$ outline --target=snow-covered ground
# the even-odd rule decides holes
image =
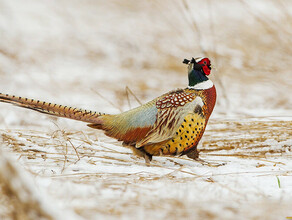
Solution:
[[[219,167],[204,166],[186,158],[155,157],[150,167],[145,166],[144,162],[134,156],[118,142],[104,136],[102,132],[89,129],[85,124],[64,119],[58,119],[5,104],[0,104],[1,147],[11,160],[21,166],[20,170],[26,177],[31,179],[40,195],[44,192],[44,201],[52,201],[48,210],[54,209],[61,214],[65,209],[68,216],[83,219],[117,218],[132,219],[168,218],[203,219],[283,219],[292,215],[292,149],[292,118],[291,35],[291,1],[235,1],[231,0],[217,1],[144,1],[124,0],[94,1],[88,0],[78,1],[12,0],[0,0],[0,92],[22,96],[110,113],[117,113],[138,105],[133,96],[124,92],[127,85],[143,103],[171,89],[187,86],[186,66],[181,63],[184,58],[209,56],[215,67],[210,75],[218,90],[218,101],[212,117],[200,145],[201,157],[208,161],[227,164]],[[0,202],[0,218],[8,218],[13,209],[3,197]]]
[[[204,166],[199,163],[187,158],[154,157],[150,167],[145,166],[144,161],[133,156],[129,150],[121,146],[116,142],[91,130],[78,131],[74,130],[59,130],[46,133],[37,129],[1,130],[3,142],[2,146],[7,151],[12,151],[15,163],[19,163],[31,174],[28,174],[41,192],[46,191],[56,210],[72,211],[86,219],[114,218],[135,219],[165,218],[210,219],[284,219],[292,214],[291,204],[292,196],[292,152],[292,128],[291,117],[286,121],[270,120],[266,121],[248,120],[241,122],[230,120],[211,122],[201,145],[201,158],[209,162],[227,164],[217,167]]]

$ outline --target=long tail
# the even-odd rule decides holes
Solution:
[[[105,115],[104,113],[97,112],[81,109],[65,106],[56,104],[48,103],[42,101],[25,98],[0,93],[0,102],[4,102],[12,104],[17,106],[34,110],[43,113],[55,116],[62,117],[90,123],[95,123],[99,124],[101,122],[98,116]]]

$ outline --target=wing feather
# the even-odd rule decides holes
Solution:
[[[182,97],[182,101],[178,101],[183,103],[178,104],[174,102],[169,101],[166,103],[171,103],[171,105],[166,105],[162,102],[167,99],[162,98],[157,101],[158,105],[156,105],[158,110],[157,115],[157,119],[154,125],[148,133],[144,139],[136,143],[137,148],[141,147],[145,145],[162,142],[172,138],[179,127],[182,123],[184,119],[189,113],[193,113],[197,106],[203,107],[203,102],[201,98],[192,93],[190,93],[184,96],[180,96],[176,95],[182,93],[172,93],[166,98],[169,100],[173,100],[177,99],[178,100]]]
[[[176,90],[178,91],[171,92],[161,96],[143,105],[117,115],[109,115],[101,116],[102,124],[94,125],[95,124],[89,126],[105,130],[105,134],[111,137],[117,138],[118,140],[123,141],[127,144],[136,145],[137,149],[142,146],[165,141],[173,137],[176,131],[182,123],[186,115],[193,112],[199,104],[201,108],[203,105],[202,99],[191,92],[186,92],[183,90]]]

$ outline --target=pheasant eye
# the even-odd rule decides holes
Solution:
[[[206,61],[202,62],[206,65],[207,65],[207,62]]]

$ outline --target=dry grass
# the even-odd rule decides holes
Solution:
[[[218,121],[220,122],[213,122],[218,126],[225,127],[218,129],[210,129],[206,136],[211,140],[203,142],[202,152],[206,152],[207,154],[213,156],[217,154],[227,156],[233,156],[247,158],[252,157],[259,159],[273,157],[277,155],[280,156],[292,151],[291,145],[282,145],[281,142],[284,142],[292,136],[292,121],[266,121],[244,122]],[[279,147],[270,149],[271,143],[271,139],[274,145],[279,145]],[[220,134],[220,136],[216,136],[216,134]],[[219,152],[225,152],[222,154]],[[233,151],[236,150],[236,153]]]
[[[37,89],[50,91],[51,96],[58,94],[59,88],[64,88],[60,93],[70,91],[74,94],[80,92],[96,97],[95,91],[88,92],[87,88],[107,94],[113,94],[119,103],[121,90],[128,84],[143,101],[170,88],[180,87],[186,83],[185,76],[185,66],[180,63],[184,57],[208,55],[211,59],[215,67],[214,72],[211,76],[216,83],[219,93],[218,106],[221,112],[227,108],[233,111],[242,107],[249,108],[260,107],[274,109],[289,109],[292,104],[288,94],[291,90],[290,68],[291,58],[291,12],[289,12],[290,2],[282,0],[278,1],[266,0],[267,10],[256,8],[253,4],[246,1],[232,1],[234,13],[228,11],[229,17],[222,15],[226,9],[222,10],[222,3],[211,0],[201,3],[197,1],[158,1],[138,2],[130,0],[119,2],[113,0],[106,3],[88,1],[84,3],[72,2],[61,3],[59,11],[52,7],[47,10],[61,21],[73,20],[63,27],[64,32],[54,33],[61,39],[56,42],[54,37],[49,35],[34,36],[41,39],[37,47],[32,47],[29,42],[18,38],[20,34],[3,30],[4,39],[0,45],[0,53],[8,60],[8,64],[4,62],[0,68],[3,77],[19,88],[24,86],[16,80],[18,76],[23,74],[32,80]],[[65,66],[54,63],[54,59],[59,59],[60,54],[65,57],[72,59],[72,64],[74,69],[74,60],[86,63],[86,68],[80,68],[81,74],[69,80],[61,80],[53,73]],[[122,81],[109,79],[95,80],[92,76],[101,72],[93,72],[101,66],[111,66],[115,68],[103,71],[116,72],[112,74],[123,77]],[[22,66],[32,66],[45,77],[52,80],[55,88],[46,88],[46,83],[42,83],[30,73],[30,69],[25,70]],[[116,17],[109,17],[109,25],[101,29],[103,17],[98,10],[111,11]],[[153,85],[153,81],[164,83],[165,79],[169,79],[167,84]],[[70,75],[71,71],[65,68],[61,73]],[[117,104],[122,107],[128,103],[122,102]],[[37,33],[24,32],[23,34],[33,35]],[[88,17],[81,13],[88,10]],[[73,18],[80,15],[77,23]],[[262,94],[256,98],[252,94]],[[87,77],[79,80],[85,73]],[[14,49],[13,45],[17,45],[18,50]],[[19,51],[29,54],[24,56]],[[15,69],[8,69],[11,64]],[[97,24],[87,21],[94,20]],[[125,72],[118,74],[121,69]],[[200,11],[196,10],[200,4]],[[231,2],[226,0],[226,5]],[[132,24],[135,17],[135,25]],[[114,89],[111,82],[115,84]],[[122,13],[125,9],[126,14]]]
[[[0,213],[1,219],[30,220],[28,219],[45,219],[50,220],[55,219],[56,216],[47,209],[49,207],[44,207],[42,200],[35,192],[31,182],[26,177],[23,173],[21,173],[20,169],[17,164],[13,164],[12,160],[8,159],[3,150],[1,148],[0,153],[1,162],[0,167],[0,179],[1,207],[1,211]]]
[[[235,121],[224,121],[216,120],[209,123],[210,128],[205,133],[200,151],[203,156],[219,155],[249,158],[247,157],[253,157],[258,159],[263,158],[267,158],[281,155],[291,151],[291,145],[287,145],[281,146],[282,143],[288,140],[292,135],[292,121],[249,121],[245,122]],[[52,133],[40,133],[39,131],[27,130],[2,130],[2,140],[9,145],[9,148],[20,155],[20,157],[25,157],[29,159],[33,159],[40,158],[47,159],[54,154],[54,159],[65,162],[68,161],[75,163],[85,157],[94,158],[113,159],[117,161],[130,162],[117,158],[110,158],[107,156],[94,156],[97,152],[105,152],[127,154],[131,154],[104,147],[98,150],[93,151],[90,147],[96,144],[97,139],[95,131],[70,131],[58,130]],[[57,152],[46,152],[50,148],[55,149]],[[119,145],[120,143],[107,138],[112,143]],[[279,147],[270,148],[276,143],[279,143]],[[71,142],[78,142],[79,146],[74,146]],[[37,150],[32,146],[38,146]],[[268,142],[272,140],[274,142]]]
[[[216,212],[206,209],[203,204],[197,206],[194,214],[191,205],[180,199],[160,197],[154,200],[145,195],[154,189],[148,186],[162,182],[167,185],[186,184],[191,184],[195,181],[201,181],[219,186],[240,198],[245,196],[230,186],[223,184],[216,180],[216,176],[225,175],[225,176],[242,175],[246,172],[233,172],[221,174],[215,174],[211,177],[199,174],[187,168],[189,164],[195,167],[199,164],[185,157],[179,158],[164,157],[160,159],[156,157],[147,172],[143,161],[131,155],[129,151],[110,139],[104,139],[108,144],[99,143],[95,131],[58,131],[51,133],[29,130],[1,130],[2,138],[6,146],[6,150],[10,151],[19,156],[19,162],[36,178],[49,178],[57,185],[62,182],[74,184],[80,187],[97,187],[103,190],[110,190],[116,193],[121,192],[126,193],[130,189],[132,193],[136,194],[135,198],[128,199],[123,196],[117,201],[115,195],[109,197],[100,195],[102,199],[98,206],[93,206],[94,203],[87,203],[83,206],[78,203],[67,206],[68,209],[73,209],[76,213],[84,218],[91,218],[96,215],[103,216],[120,217],[125,216],[138,217],[137,208],[146,216],[151,217],[152,215],[143,212],[163,213],[163,216],[172,219],[180,218],[197,217],[207,219],[217,219]],[[206,131],[201,148],[201,155],[204,159],[219,162],[228,162],[230,157],[235,158],[242,163],[246,163],[250,160],[257,161],[257,168],[273,165],[286,166],[284,161],[278,160],[280,158],[291,158],[292,147],[290,138],[292,133],[291,122],[287,121],[223,121],[217,120],[210,123],[209,130]],[[260,176],[280,176],[291,175],[291,169],[273,171],[246,171],[248,173]],[[68,193],[67,197],[73,196],[75,202],[83,200],[85,195]],[[50,192],[50,195],[59,200],[64,200],[62,193],[58,192]],[[12,202],[10,206],[2,205],[2,209],[6,210],[9,217],[9,207],[16,205]],[[247,216],[248,214],[236,209],[231,212]],[[130,172],[132,166],[137,166],[141,171]],[[93,195],[85,196],[89,201],[94,200]],[[113,168],[109,171],[107,167],[116,167],[117,171]],[[157,173],[154,168],[158,168],[162,171]],[[272,205],[265,200],[267,207]],[[281,210],[285,209],[286,205],[282,205]],[[121,167],[125,172],[118,171]],[[284,144],[288,139],[290,144]],[[264,215],[262,211],[259,216]]]
[[[2,39],[0,43],[0,72],[2,92],[42,99],[104,111],[119,112],[139,104],[135,98],[123,89],[128,85],[136,96],[144,102],[170,90],[187,84],[185,65],[180,64],[183,58],[206,55],[210,57],[215,67],[211,76],[218,90],[218,102],[214,113],[219,120],[211,120],[200,146],[201,157],[209,161],[231,163],[230,171],[220,173],[220,169],[206,168],[187,158],[155,158],[150,168],[146,168],[143,161],[135,157],[117,142],[103,136],[97,131],[58,130],[54,132],[40,131],[47,125],[41,123],[38,115],[1,108],[0,120],[4,127],[22,126],[23,130],[1,129],[2,147],[16,155],[20,164],[30,173],[36,182],[48,178],[52,183],[47,190],[54,199],[84,218],[104,217],[113,218],[145,216],[149,218],[183,218],[220,219],[220,213],[230,213],[231,219],[244,217],[277,219],[282,211],[289,210],[289,203],[274,201],[259,189],[255,194],[262,200],[248,200],[239,189],[243,185],[233,186],[230,177],[243,177],[246,173],[256,177],[291,176],[291,171],[286,162],[291,159],[291,122],[278,120],[263,121],[263,118],[252,119],[224,120],[227,114],[253,115],[253,109],[280,110],[291,110],[291,34],[291,1],[264,1],[269,7],[261,10],[252,2],[242,0],[234,1],[221,1],[209,0],[204,3],[200,1],[159,1],[155,0],[139,2],[133,0],[121,1],[61,1],[58,5],[29,0],[31,7],[23,7],[20,2],[1,1],[3,24],[0,28]],[[19,202],[7,193],[8,186],[2,183],[0,206],[0,218],[14,218]],[[250,162],[255,163],[255,169],[237,170],[237,165],[250,166]],[[165,196],[176,190],[182,192],[182,198]],[[207,190],[220,189],[218,200]],[[194,199],[186,200],[188,192],[194,192]],[[231,182],[226,183],[217,176],[223,176]],[[227,190],[231,196],[221,196]],[[131,170],[133,166],[142,171]],[[156,188],[161,182],[166,185]],[[205,193],[208,200],[200,195]],[[240,209],[232,204],[239,204]]]

